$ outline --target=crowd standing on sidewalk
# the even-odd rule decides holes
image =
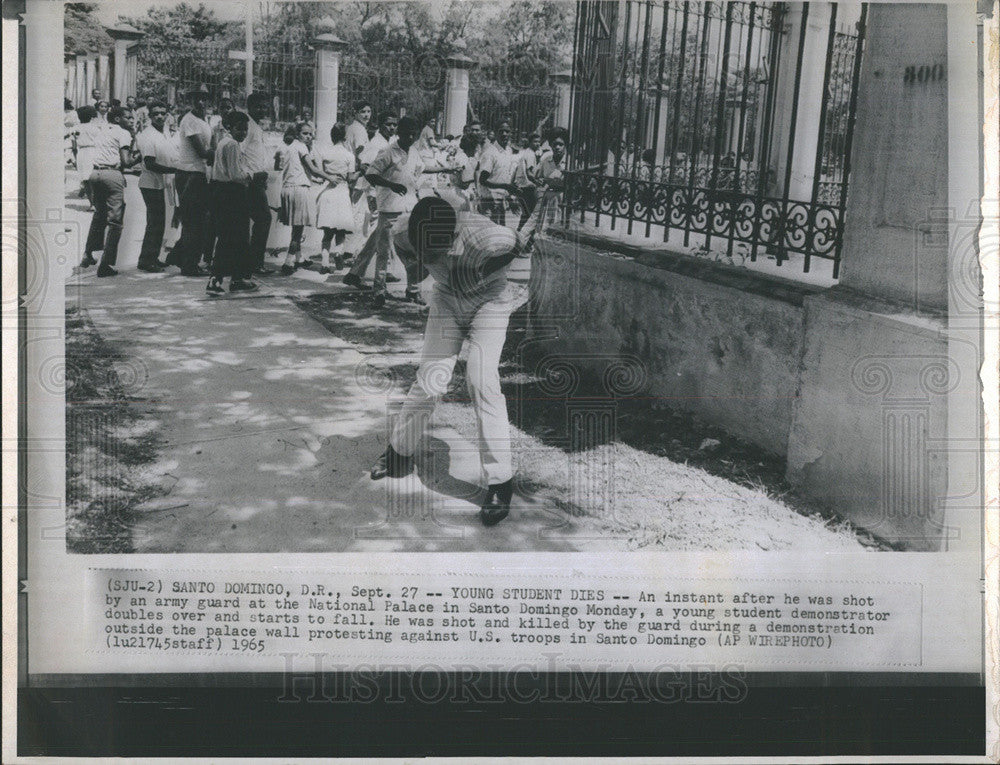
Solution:
[[[229,277],[234,291],[258,289],[254,279],[277,273],[265,264],[266,245],[275,217],[291,231],[280,275],[311,267],[330,277],[347,267],[340,279],[345,286],[363,291],[373,306],[382,307],[388,297],[387,284],[399,280],[388,268],[397,259],[391,231],[395,222],[425,196],[442,195],[511,229],[522,228],[539,202],[558,203],[566,135],[559,127],[545,135],[522,136],[517,147],[509,121],[485,133],[480,122],[470,119],[460,136],[438,136],[433,118],[422,121],[388,112],[375,116],[370,101],[355,103],[351,121],[328,126],[313,125],[311,109],[300,111],[276,154],[269,146],[262,123],[271,117],[272,98],[257,91],[248,97],[245,113],[236,109],[228,92],[210,109],[209,89],[203,85],[183,94],[184,110],[159,101],[140,102],[130,95],[124,105],[93,92],[94,103],[76,109],[66,100],[67,162],[77,165],[81,190],[94,212],[80,268],[98,265],[95,254],[101,252],[98,277],[116,276],[116,255],[124,224],[126,175],[136,174],[145,209],[145,226],[137,269],[154,274],[175,266],[183,276],[209,277],[208,294],[220,294],[219,280]],[[303,253],[304,232],[312,226],[323,231],[319,253]],[[281,172],[280,206],[269,204],[267,189],[270,172]],[[425,304],[414,272],[408,270],[404,299]],[[233,221],[246,217],[246,241],[236,237]],[[228,159],[238,158],[239,168],[217,162],[225,145]],[[172,246],[166,239],[179,228],[180,234]],[[370,286],[364,279],[375,263]]]
[[[187,277],[209,276],[205,291],[211,297],[234,293],[259,290],[255,277],[275,275],[263,262],[273,214],[266,194],[269,172],[281,173],[280,204],[273,211],[290,232],[281,276],[316,265],[302,247],[307,227],[322,230],[318,270],[329,278],[352,262],[351,246],[359,251],[341,281],[346,287],[362,291],[371,306],[379,310],[387,302],[390,258],[400,259],[406,271],[405,299],[428,309],[420,367],[402,409],[390,426],[389,445],[371,470],[372,480],[410,474],[431,413],[446,389],[464,341],[469,343],[467,378],[478,427],[481,477],[487,488],[479,519],[491,527],[508,516],[513,492],[513,472],[506,400],[501,390],[498,366],[511,314],[526,301],[532,241],[539,224],[552,219],[560,199],[567,135],[563,128],[523,137],[516,147],[510,122],[504,121],[484,135],[481,123],[471,121],[459,136],[437,137],[433,122],[384,112],[375,122],[370,102],[356,103],[351,123],[316,126],[305,109],[290,125],[277,152],[271,154],[261,122],[270,116],[273,102],[263,93],[251,93],[244,113],[225,95],[209,115],[209,90],[202,85],[186,94],[188,108],[179,118],[161,101],[112,103],[99,97],[71,119],[72,104],[66,103],[66,127],[85,194],[94,210],[80,268],[96,265],[93,253],[102,252],[97,277],[116,276],[116,255],[124,224],[126,172],[136,172],[145,210],[145,228],[137,269],[157,274],[174,265]],[[181,236],[162,261],[168,201],[178,212]],[[428,306],[419,285],[428,276],[435,282]],[[363,281],[374,259],[373,283],[369,288]]]

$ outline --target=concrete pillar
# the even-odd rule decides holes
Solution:
[[[569,130],[572,113],[572,71],[562,71],[551,76],[551,80],[556,88],[556,107],[553,127],[561,127]]]
[[[860,79],[845,222],[841,284],[866,295],[905,304],[912,308],[946,309],[948,289],[947,234],[935,236],[933,228],[948,207],[948,107],[946,6],[926,4],[900,6],[875,4],[869,6],[865,49]]]
[[[113,90],[112,97],[119,99],[123,104],[127,95],[135,95],[134,91],[129,93],[129,83],[126,75],[127,59],[127,52],[130,45],[142,38],[145,34],[127,24],[120,24],[106,29],[108,34],[114,41],[114,69],[112,79]]]
[[[339,98],[339,67],[343,51],[347,48],[347,44],[331,33],[325,32],[314,36],[312,44],[316,51],[316,65],[314,99],[314,114],[317,130],[316,141],[325,144],[329,142],[329,130],[338,119]]]
[[[76,73],[75,77],[74,106],[78,107],[89,103],[89,92],[87,91],[85,57],[79,51],[75,56],[74,63]]]
[[[91,94],[95,89],[99,89],[99,85],[97,77],[97,57],[94,55],[88,55],[86,58],[86,93],[87,103],[92,104],[94,100]]]
[[[97,58],[97,78],[96,87],[100,89],[104,97],[109,99],[113,98],[110,88],[110,70],[109,56],[106,54],[100,54]]]
[[[979,444],[981,395],[978,372],[982,352],[980,274],[969,235],[978,223],[978,152],[975,90],[976,78],[975,17],[968,7],[927,4],[869,4],[865,53],[862,61],[845,222],[840,285],[805,299],[806,320],[802,369],[788,451],[788,479],[792,485],[880,536],[915,550],[962,550],[979,555],[982,504]]]
[[[447,58],[445,106],[445,120],[444,135],[461,135],[466,123],[469,99],[469,73],[476,63],[460,53]]]
[[[824,96],[823,89],[831,14],[831,3],[809,2],[806,17],[806,30],[805,45],[799,79],[798,106],[794,128],[794,147],[788,193],[790,199],[806,201],[811,200],[815,169],[815,160],[819,137],[820,113]],[[771,157],[771,166],[775,168],[779,194],[783,192],[788,158],[788,144],[793,128],[791,120],[795,93],[795,71],[802,30],[804,3],[791,3],[785,18],[787,31],[783,38],[781,60]]]

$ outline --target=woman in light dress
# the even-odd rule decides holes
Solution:
[[[305,227],[315,225],[315,207],[316,201],[313,195],[311,179],[320,175],[311,156],[314,130],[308,123],[297,126],[297,137],[281,150],[282,181],[281,204],[277,217],[281,223],[291,227],[291,236],[285,262],[281,269],[282,274],[289,275],[302,265],[301,254],[301,243]]]
[[[331,273],[329,261],[331,250],[334,256],[335,269],[340,270],[343,266],[344,243],[347,235],[355,230],[355,217],[351,197],[351,189],[358,176],[356,155],[346,146],[346,126],[339,121],[330,129],[331,146],[314,146],[313,151],[313,161],[319,173],[321,183],[316,199],[316,226],[323,231],[321,247],[321,264],[319,272],[325,274]]]

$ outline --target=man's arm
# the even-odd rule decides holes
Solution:
[[[194,134],[185,137],[198,155],[207,162],[211,163],[213,155],[213,153],[201,135]]]

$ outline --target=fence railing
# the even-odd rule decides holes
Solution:
[[[752,262],[764,251],[780,265],[795,255],[807,273],[814,258],[830,260],[832,277],[837,279],[857,81],[866,5],[858,19],[839,17],[837,4],[625,0],[621,2],[578,2],[574,55],[574,98],[566,197],[567,214],[597,225],[669,241],[679,235],[684,245],[733,252],[738,244]]]

